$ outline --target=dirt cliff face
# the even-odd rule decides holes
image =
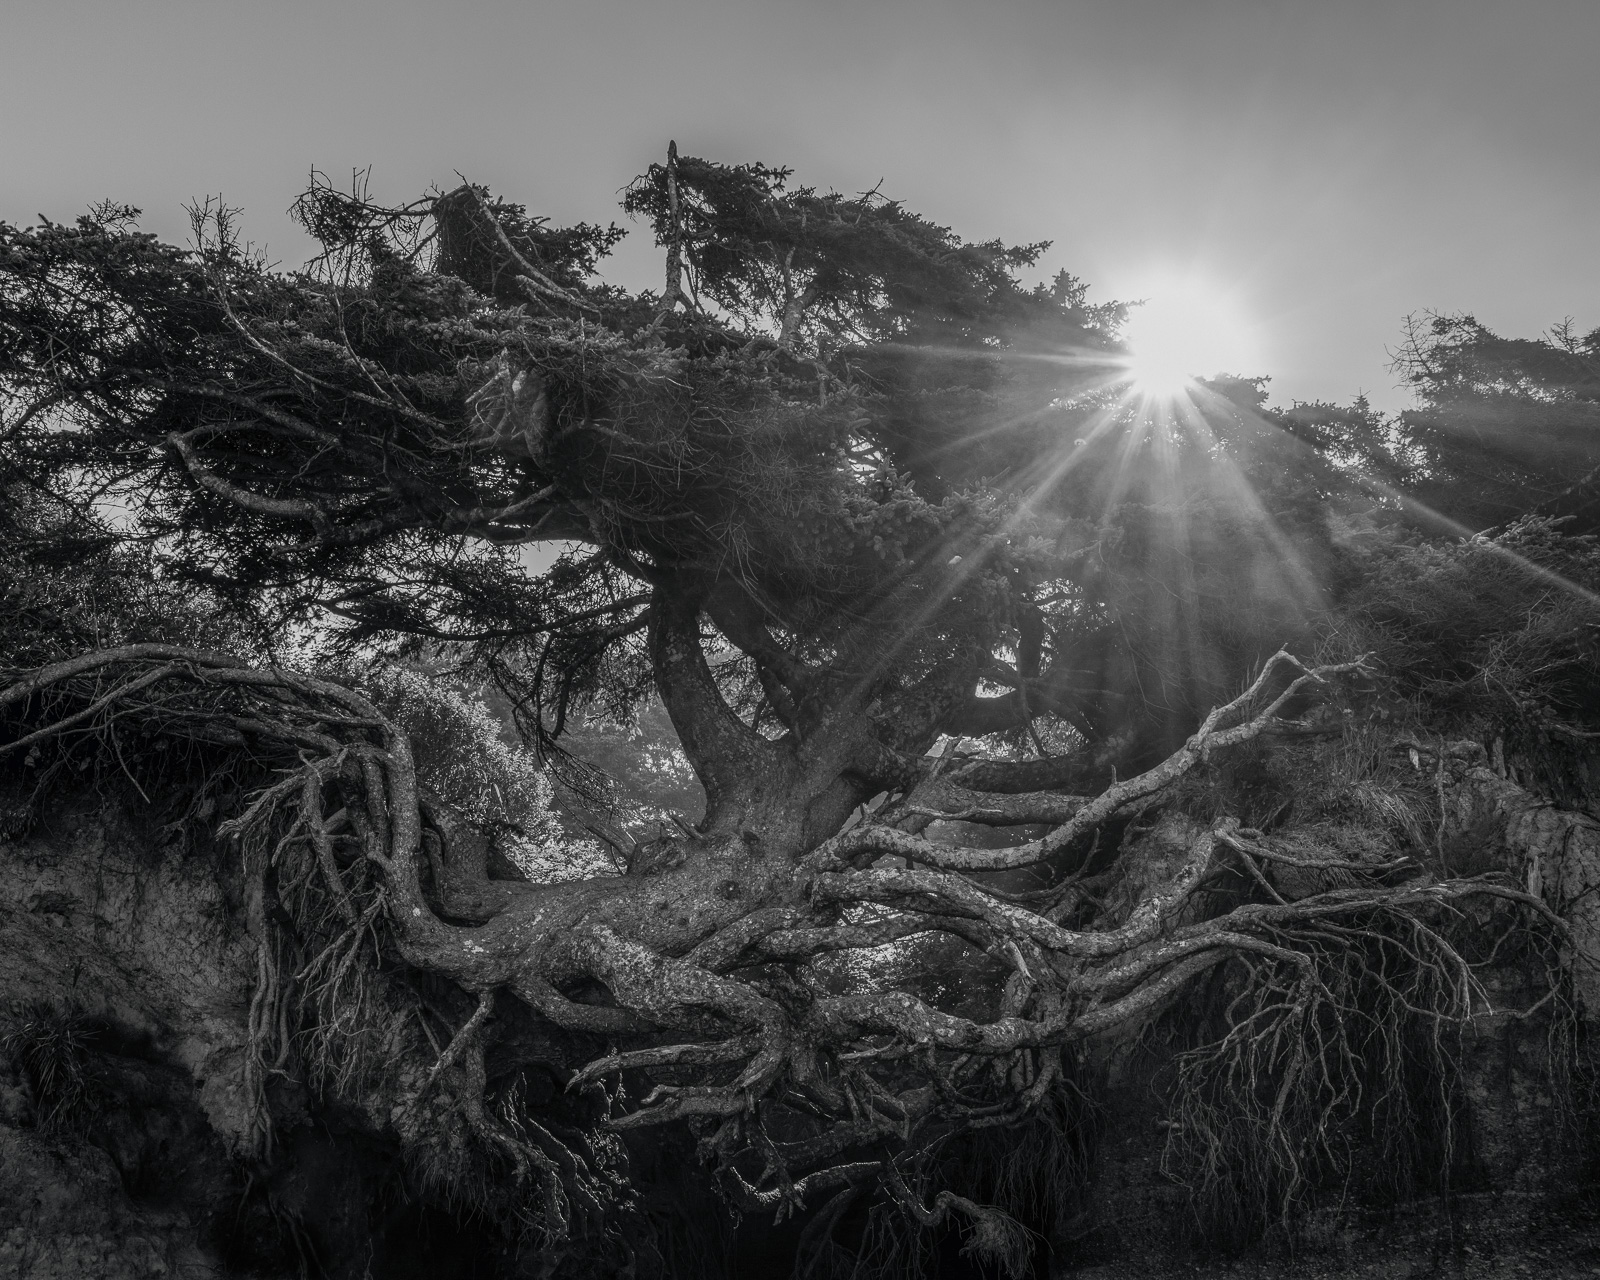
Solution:
[[[241,1096],[242,1020],[251,989],[245,949],[231,931],[223,877],[202,858],[178,856],[185,843],[132,825],[118,809],[87,793],[52,809],[30,834],[0,844],[0,1028],[9,1050],[0,1124],[0,1272],[39,1276],[222,1273],[227,1247],[218,1223],[229,1191],[243,1184],[229,1147],[246,1113]]]
[[[429,1264],[429,1251],[416,1248],[417,1233],[431,1226],[435,1242],[450,1242],[454,1226],[400,1195],[393,1151],[351,1108],[320,1108],[306,1091],[283,1077],[267,1082],[278,1131],[270,1154],[251,1143],[256,1104],[247,1080],[247,1023],[256,975],[233,849],[211,838],[207,818],[193,814],[182,830],[155,825],[130,806],[83,793],[51,808],[28,834],[0,841],[0,1033],[7,1051],[0,1061],[0,1276],[29,1278],[183,1276],[405,1275]],[[430,1267],[431,1274],[452,1274],[448,1263]],[[471,1244],[455,1252],[470,1265]]]

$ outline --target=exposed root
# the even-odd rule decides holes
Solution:
[[[62,667],[64,681],[116,667],[123,695],[164,724],[221,726],[270,747],[280,772],[223,831],[240,839],[258,975],[248,1021],[259,1149],[272,1144],[269,1080],[291,1073],[338,1095],[388,1090],[391,1123],[433,1194],[493,1211],[541,1238],[552,1257],[584,1240],[606,1250],[635,1213],[619,1148],[553,1121],[612,1076],[646,1075],[607,1096],[606,1124],[618,1131],[689,1120],[714,1177],[737,1209],[785,1215],[818,1206],[869,1205],[855,1260],[886,1275],[951,1233],[1001,1271],[1019,1275],[1036,1251],[1032,1223],[1071,1236],[1046,1203],[1081,1182],[1093,1126],[1071,1096],[1069,1062],[1087,1040],[1127,1035],[1202,983],[1220,1003],[1177,1068],[1167,1170],[1190,1188],[1203,1235],[1235,1242],[1289,1222],[1313,1194],[1353,1177],[1355,1148],[1374,1152],[1398,1192],[1447,1186],[1455,1144],[1453,1041],[1486,1001],[1449,921],[1475,904],[1557,934],[1566,927],[1530,881],[1497,873],[1441,879],[1443,801],[1421,822],[1411,795],[1389,805],[1353,773],[1344,800],[1383,825],[1371,839],[1343,812],[1276,827],[1281,807],[1242,823],[1219,779],[1231,752],[1252,750],[1359,661],[1311,669],[1283,653],[1167,760],[1086,800],[1056,804],[1061,820],[1048,835],[1012,849],[964,849],[873,820],[787,859],[765,857],[753,832],[638,875],[547,886],[501,883],[459,897],[487,906],[464,925],[443,904],[446,883],[471,878],[422,800],[407,736],[364,698],[316,677],[255,670],[224,657],[145,646]],[[505,1018],[540,1019],[584,1045],[556,1113],[533,1113],[514,1060],[490,1078],[488,1052],[503,1040],[495,992]],[[971,992],[824,979],[819,963],[915,939],[974,973]],[[411,973],[438,984],[450,1031],[422,1081],[393,1069],[421,1049]],[[1071,845],[1082,864],[1035,892],[1001,892],[981,872],[1058,864]],[[1435,790],[1461,781],[1438,766],[1426,781]],[[817,1259],[845,1247],[824,1233]]]
[[[481,1047],[480,1038],[485,1022],[492,1012],[494,1001],[494,992],[490,990],[480,994],[476,1008],[468,1020],[450,1041],[435,1063],[414,1097],[408,1105],[413,1106],[423,1098],[443,1073],[461,1059],[464,1052],[475,1051],[481,1058]]]
[[[1443,934],[1413,917],[1382,911],[1361,922],[1296,929],[1281,940],[1309,962],[1305,967],[1246,956],[1232,961],[1210,981],[1216,1010],[1201,1033],[1205,1042],[1177,1057],[1164,1170],[1188,1189],[1199,1235],[1213,1245],[1237,1248],[1272,1228],[1286,1229],[1315,1193],[1351,1183],[1360,1151],[1372,1162],[1361,1182],[1373,1193],[1395,1197],[1445,1189],[1452,1171],[1458,1122],[1455,1082],[1458,1039],[1484,1000],[1470,969]]]

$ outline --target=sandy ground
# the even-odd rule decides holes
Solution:
[[[1275,1280],[1281,1276],[1320,1280],[1357,1276],[1369,1280],[1514,1280],[1600,1278],[1600,1191],[1591,1188],[1567,1197],[1566,1203],[1490,1195],[1457,1197],[1443,1213],[1435,1206],[1419,1206],[1364,1221],[1320,1228],[1313,1222],[1293,1249],[1267,1244],[1240,1258],[1182,1259],[1134,1250],[1114,1262],[1078,1266],[1058,1271],[1063,1280]]]

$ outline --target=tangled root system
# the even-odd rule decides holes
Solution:
[[[1162,1170],[1187,1190],[1196,1236],[1204,1245],[1234,1251],[1274,1231],[1292,1233],[1297,1216],[1317,1202],[1344,1201],[1358,1193],[1382,1204],[1421,1194],[1445,1195],[1464,1172],[1462,1048],[1488,1002],[1471,966],[1443,927],[1390,912],[1356,924],[1297,929],[1283,944],[1305,958],[1303,965],[1240,957],[1213,974],[1203,1012],[1190,1032],[1199,1042],[1172,1062],[1171,1110]],[[1570,1062],[1570,1047],[1563,1042],[1551,1062]]]

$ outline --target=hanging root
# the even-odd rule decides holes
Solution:
[[[891,1159],[884,1164],[885,1185],[894,1201],[923,1229],[937,1228],[959,1215],[967,1234],[960,1251],[992,1266],[1011,1280],[1022,1280],[1032,1253],[1032,1235],[1014,1218],[996,1207],[981,1205],[947,1190],[938,1192],[931,1207],[924,1206],[918,1193],[909,1186]]]
[[[375,989],[382,957],[382,940],[377,923],[386,899],[380,889],[359,917],[325,946],[295,976],[302,1032],[301,1050],[315,1084],[336,1093],[353,1093],[364,1084],[393,1038],[399,1015],[381,1008],[381,996]]]
[[[480,1038],[486,1021],[493,1009],[494,992],[491,988],[480,994],[476,1008],[462,1028],[454,1035],[437,1060],[423,1083],[408,1105],[408,1109],[422,1100],[442,1074],[458,1061],[469,1049],[480,1048]]]
[[[1321,1188],[1342,1185],[1361,1171],[1363,1184],[1386,1198],[1446,1189],[1455,1160],[1458,1119],[1456,1079],[1459,1037],[1483,999],[1469,967],[1443,934],[1412,916],[1382,911],[1360,924],[1296,929],[1280,942],[1307,959],[1298,967],[1271,958],[1239,957],[1217,971],[1211,982],[1213,1010],[1200,1030],[1207,1042],[1178,1056],[1163,1171],[1187,1188],[1200,1239],[1216,1247],[1239,1248],[1275,1228],[1286,1229]],[[1372,1169],[1355,1169],[1353,1151],[1369,1151]]]
[[[272,1121],[266,1086],[270,1079],[296,1065],[313,1088],[347,1097],[373,1085],[392,1061],[407,1012],[385,982],[385,889],[371,873],[369,860],[354,855],[352,836],[336,834],[348,821],[358,832],[365,823],[350,818],[364,803],[355,761],[344,751],[331,756],[306,761],[257,794],[242,814],[219,827],[219,835],[238,839],[247,883],[246,918],[257,951],[257,975],[248,1024],[247,1087],[255,1101],[254,1144],[258,1155],[271,1155]],[[333,823],[325,816],[329,790],[342,787],[349,799]]]
[[[412,1170],[431,1195],[471,1214],[486,1214],[533,1238],[548,1268],[572,1251],[608,1254],[631,1233],[648,1235],[629,1178],[625,1148],[613,1137],[569,1128],[548,1111],[538,1113],[528,1100],[526,1074],[520,1071],[508,1081],[489,1079],[486,1054],[494,1041],[492,992],[484,992],[467,1020],[443,1048],[426,1078],[395,1117]]]
[[[995,1115],[969,1125],[945,1126],[881,1169],[876,1165],[821,1204],[799,1241],[797,1274],[811,1280],[918,1280],[937,1274],[940,1237],[954,1233],[963,1252],[984,1265],[986,1274],[1026,1276],[1044,1249],[1068,1243],[1087,1219],[1091,1166],[1100,1116],[1081,1085],[1076,1068],[1039,1069],[1057,1057],[1054,1050],[1017,1055],[1012,1062],[970,1061],[962,1082],[969,1100],[990,1099]],[[1019,1110],[1010,1094],[1019,1071],[1044,1084],[1032,1106]]]
[[[1056,1077],[1034,1108],[1014,1124],[977,1128],[951,1142],[942,1159],[939,1179],[943,1184],[971,1189],[971,1194],[1004,1210],[1017,1220],[1033,1224],[1052,1242],[1065,1242],[1082,1228],[1088,1209],[1091,1172],[1102,1116],[1077,1077]]]
[[[396,1041],[411,1025],[413,1011],[386,975],[387,891],[370,870],[373,860],[354,855],[370,847],[370,833],[384,818],[368,798],[380,793],[363,758],[343,752],[311,763],[264,791],[226,831],[241,838],[253,886],[261,968],[251,1021],[263,1152],[270,1151],[270,1112],[263,1087],[270,1073],[286,1069],[292,1052],[309,1082],[336,1095],[353,1096],[374,1086],[396,1058]],[[432,1194],[471,1213],[493,1208],[552,1248],[570,1240],[576,1215],[587,1229],[599,1232],[603,1213],[592,1162],[531,1119],[520,1093],[511,1088],[494,1100],[484,1063],[495,992],[487,990],[395,1117],[415,1170]],[[268,899],[294,922],[290,929],[268,919]],[[331,821],[323,811],[340,798],[345,804]]]

